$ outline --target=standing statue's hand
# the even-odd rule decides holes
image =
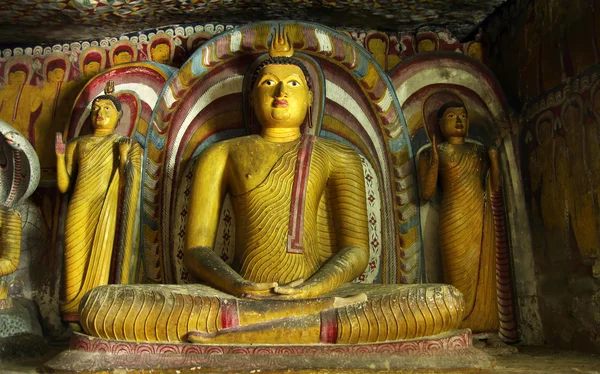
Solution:
[[[62,134],[58,132],[56,133],[55,134],[55,151],[57,155],[64,155],[66,147],[65,144],[62,139]]]
[[[118,144],[119,148],[119,154],[121,162],[121,164],[124,164],[128,157],[128,154],[131,147],[132,147],[133,141],[131,138],[124,138],[120,139]]]
[[[492,162],[497,163],[498,161],[498,152],[496,148],[495,147],[491,147],[488,151],[488,155],[490,159]]]
[[[438,148],[437,143],[436,136],[434,133],[432,136],[432,149],[431,156],[430,165],[438,165],[439,161]]]

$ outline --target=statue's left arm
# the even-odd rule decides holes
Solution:
[[[295,287],[278,287],[274,291],[283,294],[288,294],[289,298],[306,298],[319,296],[353,280],[365,270],[369,260],[368,229],[364,178],[361,160],[356,152],[344,147],[332,146],[334,152],[330,152],[330,174],[327,185],[329,201],[335,224],[335,228],[338,250],[316,273],[299,286]]]

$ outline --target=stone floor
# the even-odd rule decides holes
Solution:
[[[577,373],[600,374],[600,354],[589,354],[552,348],[548,346],[540,347],[517,347],[518,352],[507,350],[484,350],[495,359],[495,366],[494,370],[484,372],[499,373]],[[9,363],[0,363],[0,373],[43,373],[43,363],[60,352],[62,348],[51,348],[47,354],[36,359],[23,359],[15,360]],[[415,371],[410,373],[435,373],[439,372],[448,373],[481,373],[482,371],[463,370],[459,371]],[[172,371],[170,373],[184,374],[213,372],[199,369],[192,370]],[[308,374],[317,373],[323,374],[328,373],[341,373],[341,371],[324,370],[312,371],[301,371],[296,373]],[[253,374],[274,374],[274,372],[256,370],[247,372]],[[114,370],[113,374],[134,373],[134,371]],[[143,371],[144,374],[164,373],[160,370]],[[343,373],[359,374],[359,370],[352,372],[344,371]]]

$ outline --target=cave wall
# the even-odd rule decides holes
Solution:
[[[600,203],[600,1],[583,0],[566,3],[558,0],[520,0],[509,2],[495,13],[484,26],[485,60],[497,76],[520,120],[521,126],[518,130],[520,167],[530,219],[537,276],[539,304],[546,342],[563,347],[600,353]]]

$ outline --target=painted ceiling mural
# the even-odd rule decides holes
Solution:
[[[295,19],[320,23],[325,25],[383,29],[398,32],[412,32],[425,26],[447,29],[460,40],[473,32],[484,19],[507,0],[311,0],[93,0],[4,0],[0,5],[0,16],[3,21],[0,27],[0,43],[36,43],[52,41],[77,40],[102,37],[108,34],[115,35],[160,25],[194,23],[201,19],[215,23],[246,23],[271,19],[276,20]]]

